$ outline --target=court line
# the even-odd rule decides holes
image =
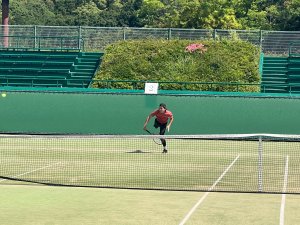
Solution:
[[[289,160],[289,156],[286,156],[285,170],[284,179],[283,191],[281,203],[280,214],[280,225],[284,225],[284,218],[285,208],[286,196],[285,192],[286,193],[288,178],[288,168]]]
[[[44,167],[39,168],[28,172],[17,175],[11,178],[16,178],[27,174],[35,172],[41,170],[45,169],[49,167],[51,167],[55,165],[62,163],[60,162],[52,164],[51,164]],[[8,179],[1,179],[0,182],[2,182]]]
[[[229,170],[239,158],[240,156],[239,154],[233,161],[226,169],[222,174],[209,189],[202,197],[192,208],[186,215],[182,221],[181,221],[179,225],[184,225],[197,208],[204,200],[208,195],[215,187],[220,181]]]

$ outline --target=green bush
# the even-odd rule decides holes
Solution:
[[[106,48],[105,54],[99,71],[95,78],[101,80],[124,80],[151,81],[194,82],[222,82],[253,83],[259,83],[260,79],[259,70],[259,48],[247,42],[243,41],[221,40],[223,41],[204,40],[206,41],[174,40],[170,41],[164,40],[141,40],[137,41],[124,41],[112,44]],[[179,90],[183,89],[196,90],[231,91],[237,88],[235,86],[225,85],[209,85],[191,84],[185,85],[173,83],[160,85],[160,89]],[[186,51],[186,46],[196,43],[202,43],[207,50],[203,52],[198,51],[190,52]],[[123,83],[110,84],[112,88],[120,88],[129,89],[133,87],[132,83],[121,82]],[[260,89],[256,86],[246,86],[239,86],[239,91],[257,91]],[[104,88],[104,83],[94,83],[95,87]],[[141,84],[137,88],[144,88]]]

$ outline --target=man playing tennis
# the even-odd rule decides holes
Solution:
[[[147,130],[147,125],[151,118],[155,116],[156,116],[156,118],[154,122],[154,126],[157,130],[158,126],[160,129],[160,135],[164,135],[167,128],[168,133],[169,131],[174,119],[171,111],[167,110],[166,105],[167,104],[161,103],[159,106],[159,108],[151,113],[150,114],[146,119],[145,123],[144,124],[144,130]],[[166,145],[166,141],[165,139],[161,139],[161,140],[163,147],[163,153],[167,153]],[[169,120],[169,125],[168,123]],[[170,117],[170,121],[169,119]]]

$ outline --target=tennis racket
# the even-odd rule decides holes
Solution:
[[[156,143],[158,145],[162,145],[161,139],[157,138],[153,138],[154,143]],[[152,133],[149,131],[149,130],[145,130],[146,132],[152,135],[156,135]]]

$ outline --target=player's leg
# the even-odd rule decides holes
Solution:
[[[165,133],[167,124],[160,124],[160,135],[164,135]],[[167,153],[166,142],[166,140],[165,139],[161,139],[161,140],[163,147],[163,153]]]
[[[157,130],[158,126],[159,128],[161,124],[157,121],[157,119],[154,120],[154,125],[153,125]]]

